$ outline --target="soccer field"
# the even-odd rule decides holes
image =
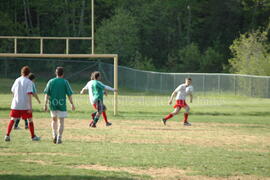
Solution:
[[[9,107],[11,100],[11,94],[0,94],[1,103],[0,110],[0,132],[2,139],[0,143],[0,179],[54,180],[81,179],[169,179],[251,179],[270,179],[270,99],[262,99],[243,97],[236,97],[228,95],[195,95],[194,101],[191,105],[191,114],[189,119],[193,126],[187,127],[182,126],[183,112],[168,121],[165,127],[160,119],[174,109],[167,105],[168,95],[158,95],[130,92],[121,93],[120,89],[119,106],[119,116],[113,116],[112,93],[106,98],[105,103],[108,108],[108,118],[114,124],[110,127],[106,127],[101,117],[96,129],[88,127],[90,116],[92,109],[89,104],[87,95],[74,95],[77,110],[69,113],[69,117],[65,122],[65,128],[63,136],[63,144],[57,145],[52,143],[49,113],[42,112],[42,105],[37,104],[34,99],[34,118],[36,135],[41,136],[41,142],[31,142],[29,131],[24,130],[24,122],[20,123],[21,130],[13,130],[11,134],[11,142],[4,142],[4,137],[8,121]],[[39,93],[39,97],[43,100],[43,95]],[[79,89],[74,88],[77,93]]]

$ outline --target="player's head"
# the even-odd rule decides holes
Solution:
[[[99,71],[97,71],[93,72],[93,76],[92,74],[94,80],[100,80],[101,79],[101,75]]]
[[[192,83],[192,79],[190,78],[185,78],[185,83],[186,85],[190,85]]]
[[[32,73],[30,73],[28,77],[32,82],[35,78],[35,75]]]
[[[22,67],[21,71],[21,75],[24,76],[28,76],[30,73],[30,68],[27,66],[23,66],[25,67]]]
[[[57,67],[55,72],[56,76],[61,77],[65,76],[64,75],[64,68],[62,67]]]
[[[90,78],[90,80],[94,80],[94,73],[95,72],[91,73]]]

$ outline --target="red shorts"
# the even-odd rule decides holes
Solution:
[[[174,104],[174,108],[180,107],[180,108],[188,106],[187,105],[185,100],[177,100],[175,106]]]
[[[16,110],[12,109],[10,112],[10,117],[14,118],[18,118],[27,119],[32,118],[32,112],[30,113],[29,114],[28,110]]]

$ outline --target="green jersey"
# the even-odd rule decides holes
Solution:
[[[69,96],[70,96],[74,93],[73,92],[70,85],[68,81],[62,78],[53,78],[48,82],[46,87],[44,91],[44,93],[51,97],[49,98],[50,104],[50,110],[53,111],[59,110],[60,111],[66,111],[66,95]]]
[[[37,93],[36,87],[34,83],[33,84],[33,92],[34,94]]]
[[[102,100],[103,102],[103,97],[104,93],[105,85],[101,83],[101,82],[97,80],[93,80],[92,87],[93,100],[95,101],[98,100]]]

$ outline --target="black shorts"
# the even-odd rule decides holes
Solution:
[[[102,100],[96,100],[94,103],[96,108],[99,113],[104,112],[106,110],[106,106],[104,105]]]

